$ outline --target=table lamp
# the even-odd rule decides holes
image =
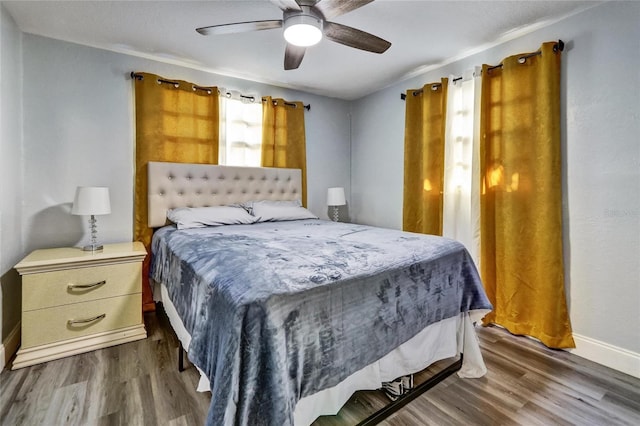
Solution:
[[[333,221],[337,222],[339,218],[339,211],[338,207],[346,204],[344,188],[340,187],[334,187],[328,189],[327,200],[327,205],[333,207]]]
[[[109,191],[108,187],[79,187],[77,188],[71,213],[75,215],[90,215],[89,221],[91,232],[91,244],[83,247],[84,251],[95,251],[103,249],[103,246],[97,242],[97,225],[95,215],[101,215],[110,214],[111,210],[110,208]]]

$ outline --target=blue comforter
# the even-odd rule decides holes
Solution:
[[[337,384],[351,374],[382,357],[432,323],[475,309],[491,309],[476,269],[468,253],[460,243],[444,238],[365,226],[316,220],[293,221],[179,230],[167,226],[154,233],[152,278],[166,285],[170,297],[192,338],[188,353],[189,359],[209,377],[212,389],[212,399],[207,425],[292,425],[295,406],[300,398]]]

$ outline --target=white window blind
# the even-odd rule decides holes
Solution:
[[[244,98],[229,92],[223,92],[220,97],[220,131],[219,164],[223,165],[260,167],[261,163],[262,119],[262,106],[260,98]]]

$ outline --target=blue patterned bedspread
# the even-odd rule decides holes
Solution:
[[[192,338],[188,353],[190,360],[208,375],[212,388],[212,400],[207,425],[292,425],[295,406],[300,398],[337,384],[351,374],[379,359],[432,323],[475,309],[491,309],[474,264],[462,244],[444,238],[365,226],[317,220],[301,220],[180,230],[167,226],[154,233],[152,278],[166,285],[170,297]]]

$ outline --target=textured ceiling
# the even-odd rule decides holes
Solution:
[[[196,27],[252,20],[282,19],[282,11],[269,1],[5,1],[1,2],[23,32],[126,53],[135,54],[222,74],[344,99],[356,99],[380,88],[423,71],[430,67],[523,32],[530,28],[543,25],[601,2],[579,1],[423,1],[379,0],[332,20],[374,34],[393,43],[391,48],[382,55],[361,51],[325,40],[308,49],[301,66],[297,70],[283,71],[284,42],[281,29],[247,33],[212,36],[203,36],[195,32]]]

